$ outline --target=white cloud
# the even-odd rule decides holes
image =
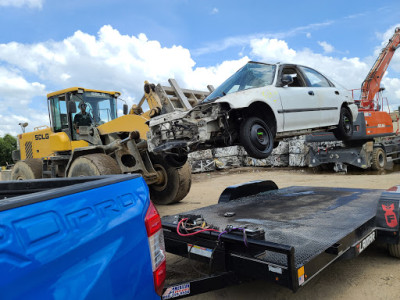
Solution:
[[[392,101],[395,99],[399,100],[400,98],[400,78],[391,78],[386,76],[382,79],[381,86],[385,87],[384,95],[388,100],[391,110],[397,110],[400,105],[400,101]],[[386,104],[384,101],[384,106],[386,106]]]
[[[29,82],[19,74],[10,70],[0,67],[0,103],[1,107],[0,120],[0,137],[7,133],[15,135],[19,132],[18,123],[23,122],[28,122],[31,124],[30,128],[46,124],[48,123],[47,111],[41,112],[35,110],[29,107],[33,97],[38,96],[42,96],[45,102],[45,87],[43,84],[36,82]]]
[[[0,59],[23,70],[36,75],[43,81],[49,81],[61,87],[68,85],[81,85],[106,89],[125,88],[132,93],[141,91],[145,79],[156,81],[165,81],[176,74],[185,74],[191,71],[195,63],[192,59],[188,50],[180,46],[174,46],[170,48],[162,47],[158,41],[151,41],[142,33],[138,37],[122,35],[110,26],[103,26],[100,30],[97,37],[78,31],[62,41],[39,43],[30,45],[12,42],[7,44],[0,44]]]
[[[323,49],[325,54],[326,53],[330,53],[334,51],[334,47],[330,44],[325,41],[318,41],[318,43]]]
[[[56,88],[61,89],[73,86],[80,86],[97,89],[121,91],[129,104],[139,101],[143,94],[143,84],[145,80],[155,83],[167,84],[168,78],[175,78],[182,87],[194,88],[206,91],[208,84],[218,85],[249,60],[248,56],[238,60],[226,61],[218,65],[207,68],[196,68],[189,50],[180,46],[164,47],[157,41],[149,40],[144,33],[137,36],[122,35],[110,26],[103,26],[96,36],[78,31],[71,36],[61,41],[51,41],[33,44],[26,44],[14,42],[0,45],[0,71],[4,69],[5,64],[20,72],[9,75],[0,76],[0,105],[8,105],[9,99],[20,99],[19,104],[23,101],[25,106],[31,103],[33,96],[41,95],[45,100],[45,85],[36,82],[30,83],[21,75],[37,77],[39,81]],[[22,110],[18,110],[17,105],[10,108],[18,112],[16,116],[26,116]],[[19,131],[15,118],[10,121],[14,126],[13,132]],[[14,97],[16,89],[22,93],[24,97]],[[8,86],[14,90],[5,93]],[[0,134],[9,127],[2,127]],[[2,81],[3,77],[9,81]]]
[[[219,9],[215,7],[211,10],[210,14],[213,14],[211,15],[216,14],[219,12]]]
[[[185,81],[188,88],[198,89],[205,90],[205,87],[210,84],[214,85],[216,87],[229,77],[240,68],[250,60],[249,57],[246,56],[236,60],[225,61],[218,65],[210,67],[199,67],[193,70],[193,72],[188,73]]]
[[[250,43],[252,50],[252,54],[257,56],[261,58],[266,61],[276,62],[281,61],[285,62],[288,61],[293,61],[296,55],[296,51],[289,48],[287,43],[283,40],[263,38],[261,39],[253,39]]]
[[[307,38],[311,38],[312,36],[310,32],[307,32],[306,35]]]
[[[324,74],[329,78],[349,89],[359,89],[362,83],[372,66],[368,58],[364,60],[357,57],[349,57],[336,58],[313,52],[309,48],[297,50],[290,48],[288,44],[283,40],[269,39],[264,38],[262,39],[253,39],[250,44],[252,49],[251,54],[261,61],[270,62],[290,62],[305,65],[316,69]],[[396,107],[400,105],[400,80],[396,78],[392,78],[385,76],[382,82],[386,88],[385,94],[392,107]],[[386,39],[386,36],[382,37],[382,39]]]
[[[43,5],[44,1],[45,0],[0,0],[0,6],[7,7],[5,6],[21,7],[26,6],[30,8],[37,8],[41,9]]]
[[[7,107],[11,107],[16,109],[24,107],[30,103],[30,99],[34,96],[43,95],[45,92],[45,85],[37,82],[29,82],[23,77],[17,73],[6,69],[4,67],[0,67],[0,99],[7,99],[2,101],[2,108]]]
[[[369,66],[358,58],[335,58],[316,53],[309,49],[295,50],[289,47],[285,41],[277,40],[262,39],[260,40],[254,40],[251,42],[252,54],[256,56],[263,61],[270,62],[274,62],[278,61],[305,65],[313,68],[325,74],[330,78],[344,85],[350,89],[355,88],[359,88],[363,79],[369,70]]]
[[[316,30],[320,28],[332,25],[335,21],[327,21],[320,23],[314,23],[303,26],[296,27],[288,30],[276,33],[261,33],[249,35],[241,36],[236,36],[228,37],[220,41],[213,43],[208,44],[204,47],[199,48],[192,51],[193,55],[201,55],[210,53],[219,52],[227,49],[231,47],[240,46],[245,46],[249,44],[252,40],[257,39],[267,38],[274,39],[282,39],[293,36],[297,34],[307,32],[310,30]]]
[[[392,26],[387,30],[383,33],[377,34],[378,38],[380,38],[382,41],[379,47],[376,47],[375,51],[374,52],[374,56],[377,57],[381,51],[383,47],[385,47],[387,44],[390,38],[394,35],[395,31],[396,28],[400,28],[400,23],[397,24]],[[400,50],[398,49],[394,54],[390,63],[390,67],[394,69],[395,71],[400,72]]]

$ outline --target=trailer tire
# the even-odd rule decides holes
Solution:
[[[151,159],[154,168],[157,172],[159,176],[159,182],[149,185],[150,194],[150,198],[154,203],[159,204],[165,205],[179,202],[187,195],[190,189],[191,185],[191,169],[189,164],[187,163],[180,168],[173,167],[161,156],[152,155]]]
[[[274,147],[274,141],[273,134],[269,126],[261,119],[257,117],[249,117],[242,122],[240,130],[240,141],[243,146],[248,154],[252,157],[258,159],[262,159],[267,157],[271,154]]]
[[[333,133],[338,140],[347,140],[352,137],[353,133],[353,122],[352,115],[349,109],[345,107],[342,107],[340,112],[339,123],[336,129],[334,129]]]
[[[101,153],[97,153],[95,154],[91,154],[80,156],[73,161],[69,169],[68,173],[68,177],[96,176],[105,175],[117,174],[121,174],[121,171],[116,161],[111,157],[105,154]]]
[[[389,254],[393,257],[400,258],[400,244],[388,244],[388,246]]]
[[[14,166],[11,172],[11,179],[14,180],[26,180],[37,179],[42,178],[42,172],[43,164],[41,159],[28,159],[24,161],[18,161]]]
[[[378,147],[373,149],[372,156],[371,168],[374,170],[381,171],[385,169],[386,168],[387,160],[386,154],[384,150],[382,148]]]

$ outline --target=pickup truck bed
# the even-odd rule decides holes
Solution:
[[[221,196],[218,204],[186,212],[177,216],[166,216],[162,218],[167,252],[187,257],[210,264],[210,276],[167,287],[164,294],[165,299],[180,298],[254,279],[266,279],[288,287],[295,291],[304,285],[332,262],[344,256],[350,258],[358,255],[376,239],[391,244],[398,244],[399,224],[398,226],[400,192],[399,186],[387,191],[362,189],[311,187],[291,187],[280,189],[271,181],[261,181],[227,188]],[[191,222],[197,219],[197,224],[204,224],[216,231],[197,232],[181,222]],[[188,288],[189,293],[173,296],[170,289],[176,286]]]
[[[155,290],[148,236],[145,225],[145,219],[150,203],[148,189],[143,179],[137,175],[114,175],[116,176],[48,179],[0,182],[0,299],[160,299]]]

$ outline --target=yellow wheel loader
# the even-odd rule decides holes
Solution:
[[[162,102],[147,82],[144,89],[148,91],[142,99],[147,99],[150,110],[144,113],[141,110],[142,100],[139,106],[134,106],[128,114],[128,106],[124,104],[124,115],[117,118],[117,99],[120,93],[74,87],[48,94],[47,96],[50,121],[50,127],[46,126],[35,128],[33,132],[23,133],[18,136],[19,148],[13,153],[14,165],[11,176],[13,180],[21,180],[41,178],[89,176],[126,173],[140,173],[149,186],[151,198],[155,203],[164,204],[179,202],[188,194],[191,184],[191,167],[185,160],[175,160],[173,155],[165,154],[161,156],[150,154],[147,150],[146,134],[148,130],[146,123],[152,115],[156,115],[163,109]]]

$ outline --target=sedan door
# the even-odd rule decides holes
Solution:
[[[341,95],[341,90],[335,87],[333,83],[331,82],[324,76],[315,70],[307,67],[299,66],[299,68],[302,72],[308,84],[313,90],[319,106],[321,118],[319,122],[319,126],[322,127],[334,125],[338,125],[341,104],[345,95]]]
[[[320,106],[316,95],[313,88],[308,87],[305,79],[302,73],[297,68],[295,65],[284,65],[280,71],[277,85],[283,109],[277,112],[284,115],[284,122],[283,131],[290,131],[306,129],[319,127],[321,118]],[[293,82],[289,85],[283,86],[280,83],[283,75],[289,75],[293,78]]]

